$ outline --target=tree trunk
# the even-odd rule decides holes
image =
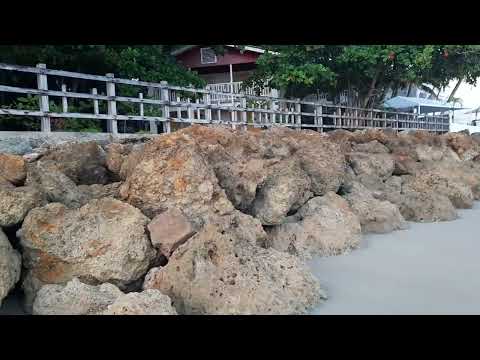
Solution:
[[[381,65],[380,63],[377,67],[377,69],[374,77],[373,78],[371,83],[366,97],[364,101],[363,107],[366,108],[375,90],[376,84],[381,72]]]
[[[448,102],[451,102],[453,100],[454,96],[457,91],[463,80],[463,78],[460,78],[457,82],[457,83],[451,93],[448,99]]]
[[[407,96],[408,97],[410,96],[413,83],[410,82],[408,87]]]

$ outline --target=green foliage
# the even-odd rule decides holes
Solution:
[[[351,93],[358,93],[358,106],[374,106],[380,103],[389,89],[393,90],[413,84],[418,86],[427,83],[438,89],[446,87],[453,79],[463,79],[470,84],[475,84],[480,74],[480,45],[350,45],[346,46],[334,45],[270,45],[266,49],[279,52],[278,56],[268,51],[258,59],[258,68],[253,76],[245,85],[259,88],[264,85],[285,89],[287,96],[301,97],[319,91],[334,94],[347,90]]]
[[[136,78],[144,81],[153,82],[165,81],[178,86],[192,86],[197,88],[205,86],[205,81],[194,72],[188,70],[176,64],[174,57],[170,54],[173,49],[183,45],[138,45],[134,46],[122,45],[31,45],[26,46],[0,46],[0,61],[20,65],[34,66],[38,63],[45,63],[48,68],[96,74],[114,73],[117,78]],[[101,121],[95,120],[73,119],[63,119],[62,121],[56,120],[54,126],[59,125],[64,131],[101,131]],[[7,108],[27,109],[34,110],[38,109],[38,97],[28,97],[11,101]],[[92,82],[74,79],[63,79],[70,91],[81,92],[90,92],[91,88],[95,86]],[[118,84],[116,88],[118,96],[137,97],[139,92],[147,89],[136,86]],[[138,114],[139,110],[138,104],[118,102],[117,107],[118,113],[129,115]],[[69,111],[93,113],[92,102],[77,102],[71,105],[69,100]],[[16,124],[20,124],[17,117],[2,117],[0,119],[0,127],[10,129]],[[145,105],[144,109],[147,116],[158,116],[162,114],[158,106]],[[25,121],[29,129],[38,130],[39,126],[39,118],[30,118]],[[22,83],[21,79],[28,79],[32,81],[31,75],[20,74],[16,79]],[[100,102],[102,114],[106,112],[106,102]],[[222,53],[222,46],[216,46],[215,51]],[[55,106],[52,102],[50,110],[54,111]],[[56,87],[60,89],[61,83],[56,83]],[[196,99],[190,93],[189,98]],[[23,126],[16,125],[24,130]],[[52,78],[48,82],[56,80]],[[143,125],[138,121],[139,126]]]

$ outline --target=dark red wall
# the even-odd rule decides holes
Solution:
[[[200,47],[196,47],[176,56],[177,61],[187,68],[197,68],[217,66],[223,66],[231,64],[236,64],[255,63],[257,59],[261,54],[249,51],[246,51],[242,54],[239,49],[227,48],[223,56],[217,56],[217,63],[213,64],[201,64]]]

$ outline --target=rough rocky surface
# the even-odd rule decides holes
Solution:
[[[444,177],[426,170],[425,170],[413,177],[410,177],[405,180],[403,184],[402,189],[406,192],[410,190],[418,192],[425,193],[432,189],[436,193],[447,196],[456,208],[471,208],[473,205],[474,197],[471,188],[467,185],[461,182],[455,181],[451,178]]]
[[[18,186],[23,184],[26,177],[26,167],[24,159],[20,156],[0,153],[0,176],[11,183]]]
[[[110,197],[97,200],[92,200],[79,209],[69,209],[58,203],[52,203],[40,208],[36,208],[29,213],[22,226],[21,233],[21,244],[23,248],[24,265],[28,271],[24,288],[25,292],[35,291],[39,284],[63,284],[76,277],[85,282],[93,284],[109,282],[123,288],[141,278],[147,271],[156,254],[144,230],[149,220],[138,209]]]
[[[43,285],[38,292],[33,305],[33,315],[95,315],[101,313],[106,310],[109,305],[113,304],[118,297],[123,295],[122,291],[112,284],[107,283],[96,286],[85,284],[80,281],[76,278],[74,278],[64,285],[51,284]]]
[[[70,300],[61,311],[83,312],[136,314],[167,313],[172,310],[167,295],[171,298],[178,313],[232,314],[303,313],[324,296],[317,282],[304,267],[303,260],[316,256],[335,255],[358,247],[360,232],[382,233],[406,228],[405,219],[420,222],[452,220],[458,216],[455,208],[469,208],[480,195],[480,151],[478,139],[465,133],[435,135],[422,131],[395,132],[391,130],[371,129],[353,132],[339,130],[323,133],[307,130],[297,131],[285,128],[236,130],[223,126],[190,126],[170,134],[153,137],[151,141],[108,139],[78,143],[30,142],[30,152],[22,157],[0,155],[0,224],[12,236],[16,229],[25,271],[20,278],[26,297],[26,308],[31,312],[37,291],[45,288],[52,305],[65,294],[85,291],[80,303]],[[117,297],[101,303],[99,287],[118,286]],[[142,285],[152,291],[137,294]]]
[[[55,163],[59,170],[71,179],[78,185],[106,184],[109,181],[106,167],[106,154],[102,147],[95,142],[89,142],[85,143],[76,143],[66,144],[52,150],[41,158],[44,162],[50,160]]]
[[[359,246],[361,235],[361,226],[358,217],[351,210],[346,200],[345,200],[331,191],[323,196],[313,198],[300,208],[297,213],[281,225],[273,227],[268,233],[268,244],[275,249],[299,256],[303,259],[310,259],[313,255],[327,256],[340,254]]]
[[[0,228],[0,307],[3,300],[14,287],[20,278],[21,264],[21,256],[17,251],[13,249],[7,238]]]
[[[109,305],[107,309],[103,313],[103,315],[178,315],[175,309],[172,305],[172,301],[167,295],[163,295],[160,291],[153,289],[144,290],[146,291],[123,294],[118,297],[113,304]]]
[[[151,289],[138,293],[132,292],[125,295],[119,288],[112,284],[106,283],[96,286],[90,285],[83,283],[76,278],[74,278],[65,285],[48,284],[42,287],[38,292],[33,305],[33,314],[36,315],[176,315],[176,310],[172,307],[170,298],[156,290]]]
[[[57,165],[54,161],[45,160],[41,160],[28,165],[27,184],[30,186],[40,190],[45,196],[48,202],[56,202],[61,203],[70,208],[77,208],[85,204],[89,198],[86,194],[79,189],[73,180],[60,171]]]
[[[144,289],[156,288],[171,298],[177,311],[182,314],[303,314],[323,296],[317,281],[308,271],[305,266],[294,257],[274,249],[266,249],[256,246],[242,238],[233,234],[229,231],[212,225],[208,225],[176,250],[165,267],[152,269],[145,278]]]
[[[408,228],[408,225],[397,207],[388,201],[382,201],[377,199],[373,196],[371,191],[359,183],[354,182],[345,187],[345,198],[355,214],[359,217],[363,232],[381,233],[385,233],[397,230],[403,230]]]
[[[15,187],[0,183],[0,227],[9,227],[21,223],[27,215],[30,210],[41,205],[45,202],[42,192],[38,189],[32,186],[24,186],[15,188]]]
[[[252,210],[252,214],[257,218],[265,225],[274,225],[282,223],[289,212],[297,210],[300,207],[314,194],[309,190],[311,187],[311,182],[309,177],[301,168],[298,163],[292,160],[287,160],[277,164],[276,169],[265,181],[258,190],[257,195],[253,203]]]
[[[158,215],[148,224],[148,228],[152,245],[160,251],[165,257],[169,258],[170,256],[177,247],[189,239],[194,233],[193,227],[190,223],[179,210],[172,208]]]

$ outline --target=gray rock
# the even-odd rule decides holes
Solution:
[[[304,314],[324,296],[316,279],[298,259],[288,254],[272,249],[264,249],[236,236],[228,229],[208,225],[176,250],[165,267],[151,269],[145,278],[143,289],[157,289],[171,298],[177,311],[182,314]]]
[[[286,223],[273,227],[268,233],[268,245],[276,249],[296,255],[303,259],[309,259],[315,255],[326,256],[337,255],[358,247],[361,237],[361,226],[358,217],[354,214],[345,200],[333,192],[329,192],[325,196],[312,198],[293,216]]]
[[[0,307],[3,300],[14,287],[20,278],[21,266],[21,256],[17,251],[13,249],[7,238],[0,228]]]

